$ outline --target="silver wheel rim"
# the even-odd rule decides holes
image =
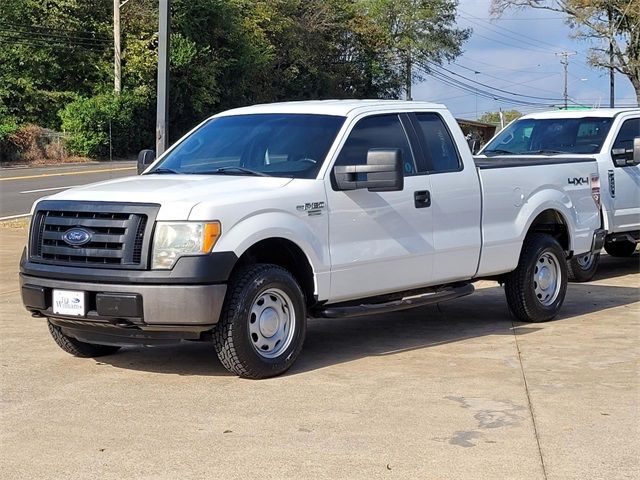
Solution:
[[[295,313],[291,299],[285,292],[276,288],[271,288],[261,293],[253,302],[249,316],[249,336],[254,349],[262,358],[276,358],[290,346],[295,332]]]
[[[560,279],[561,273],[557,257],[552,252],[543,252],[536,262],[533,275],[535,295],[540,303],[545,306],[552,305],[557,298],[560,291],[561,283]]]
[[[583,270],[587,270],[591,268],[593,264],[594,260],[594,256],[590,253],[588,254],[587,254],[576,257],[576,260],[579,267]]]

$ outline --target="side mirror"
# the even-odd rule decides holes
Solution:
[[[139,152],[137,160],[137,173],[140,174],[152,163],[154,162],[155,158],[155,152],[152,150],[146,149]]]
[[[619,167],[630,166],[636,165],[640,164],[640,137],[636,137],[633,141],[633,145],[631,149],[621,148],[612,149],[611,153],[612,159],[615,165]]]
[[[401,149],[370,149],[367,154],[367,163],[363,165],[336,166],[333,171],[338,190],[353,190],[366,188],[371,192],[399,191],[403,189],[404,185],[404,176],[402,154]]]

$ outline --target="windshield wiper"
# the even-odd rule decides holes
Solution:
[[[154,170],[147,173],[146,174],[181,174],[184,172],[179,172],[175,170],[168,168],[158,168]]]
[[[215,170],[206,172],[197,172],[203,174],[226,174],[228,173],[233,174],[234,172],[246,175],[261,176],[268,177],[271,176],[265,173],[249,169],[243,167],[233,166],[229,166],[225,167],[221,167]]]
[[[489,150],[485,150],[485,151],[481,153],[487,155],[492,154],[515,154],[515,152],[510,151],[502,149],[491,149]]]

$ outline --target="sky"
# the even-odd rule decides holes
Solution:
[[[474,119],[486,112],[515,109],[523,113],[552,109],[552,105],[563,105],[564,72],[559,53],[564,51],[576,54],[568,57],[568,90],[569,104],[609,107],[609,70],[593,68],[588,63],[589,41],[572,38],[572,31],[565,21],[566,17],[558,13],[535,9],[509,10],[499,19],[492,19],[489,12],[491,0],[460,0],[458,10],[458,27],[472,28],[473,32],[463,48],[464,53],[451,64],[445,64],[435,76],[426,76],[424,81],[414,83],[412,91],[413,99],[444,103],[457,118]],[[635,90],[625,75],[615,74],[615,106],[636,106]],[[465,91],[458,85],[453,87],[451,79],[473,86]],[[513,105],[508,102],[514,99],[533,105]]]

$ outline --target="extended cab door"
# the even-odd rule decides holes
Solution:
[[[633,149],[633,139],[640,136],[640,117],[635,118],[627,118],[623,120],[608,153],[610,160],[607,175],[611,200],[612,210],[609,214],[610,221],[609,230],[613,232],[620,232],[636,230],[640,230],[640,165],[616,166],[611,157],[612,151],[618,149]],[[605,172],[600,172],[602,178]]]
[[[481,215],[482,201],[479,177],[469,149],[460,150],[456,145],[466,145],[464,138],[453,117],[447,112],[416,112],[412,117],[414,128],[420,141],[420,147],[431,187],[431,210],[433,225],[434,266],[433,271],[434,282],[443,283],[472,278],[477,271],[481,246]]]
[[[407,135],[412,130],[408,117],[403,114],[386,114],[363,117],[357,120],[341,149],[335,162],[327,176],[327,194],[329,213],[329,231],[331,264],[331,302],[340,301],[405,290],[429,284],[432,278],[433,241],[432,236],[432,210],[429,199],[430,189],[429,177],[417,171],[414,150]],[[374,148],[399,148],[402,152],[405,176],[403,190],[390,192],[371,192],[366,189],[339,191],[334,181],[333,166],[366,164],[368,150]]]

